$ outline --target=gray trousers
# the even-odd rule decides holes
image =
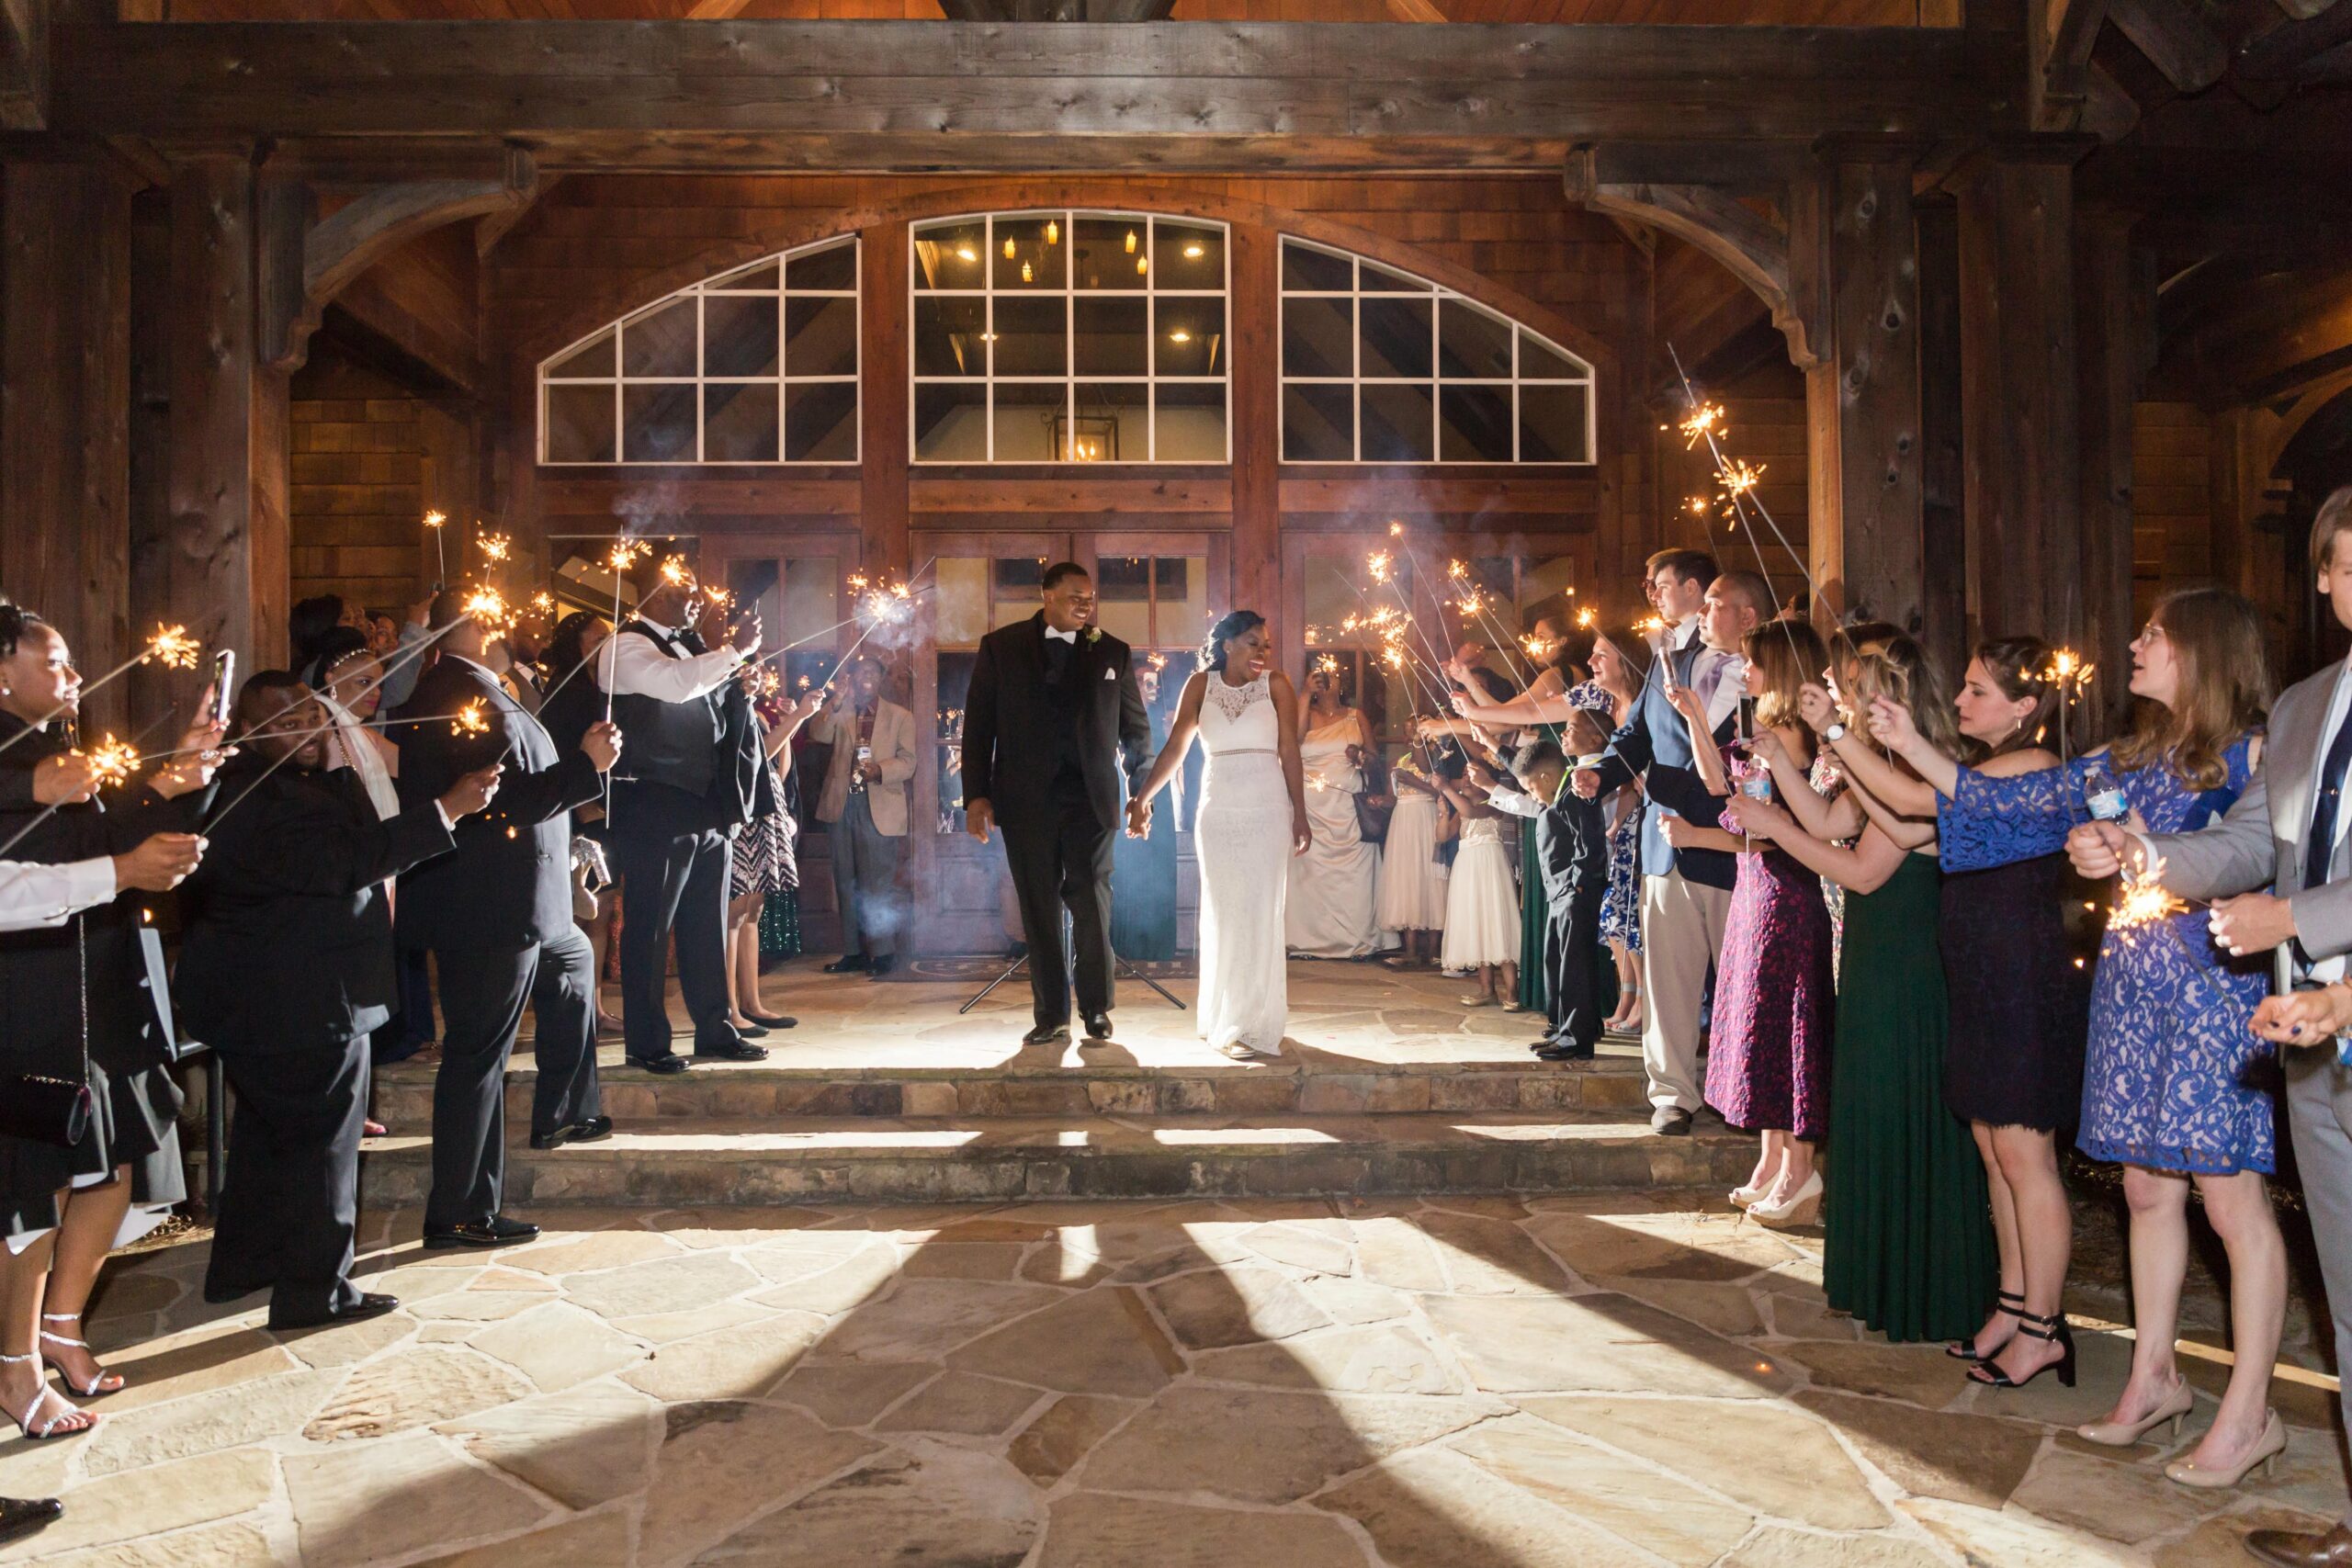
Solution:
[[[2288,1097],[2294,1147],[2333,1319],[2339,1369],[2352,1369],[2352,1071],[2337,1066],[2334,1042],[2324,1042],[2314,1048],[2281,1048],[2288,1077]],[[2352,1423],[2352,1399],[2340,1396],[2347,1423]]]
[[[842,818],[829,826],[837,901],[842,924],[844,953],[878,958],[895,956],[908,913],[906,899],[899,883],[906,840],[882,834],[875,828],[867,795],[854,790],[846,798]]]

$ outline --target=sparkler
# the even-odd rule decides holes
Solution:
[[[514,619],[503,596],[494,587],[484,585],[470,591],[463,602],[463,613],[489,628],[503,631],[510,627]]]
[[[187,636],[184,626],[163,626],[160,622],[156,631],[137,653],[78,689],[78,698],[84,699],[131,670],[153,660],[168,668],[189,669],[195,666],[202,650],[199,641]],[[65,711],[62,704],[35,723],[0,742],[0,752],[44,728]]]
[[[2050,663],[2038,679],[2055,687],[2058,693],[2057,712],[2059,733],[2059,763],[2062,769],[2069,762],[2068,716],[2073,701],[2086,688],[2096,667],[2084,661],[2076,651],[2068,648],[2061,648],[2054,650]]]
[[[136,765],[140,760],[134,747],[169,720],[178,709],[175,703],[134,736],[131,743],[117,743],[109,734],[100,748],[101,754],[109,747],[119,747],[119,755],[129,760],[122,770],[126,778],[129,767]],[[10,851],[63,808],[64,802],[44,807],[4,842],[0,842],[0,859],[6,859]],[[93,761],[101,775],[100,782],[120,783],[119,779],[108,780],[103,775],[107,770],[104,761],[94,756]],[[28,728],[19,732],[18,738],[36,731]]]
[[[1335,655],[1326,653],[1317,660],[1316,666],[1318,672],[1335,678],[1340,673],[1340,662]]]
[[[1366,572],[1376,584],[1392,586],[1392,558],[1390,552],[1384,550],[1369,554],[1366,560]]]
[[[490,728],[485,716],[485,704],[481,698],[466,703],[452,717],[451,726],[452,734],[459,738],[488,733]]]
[[[2126,879],[2122,895],[2115,904],[2109,924],[2109,931],[2128,931],[2149,925],[2188,911],[2189,907],[2162,886],[2156,879],[2162,869],[2160,861],[2146,874]]]
[[[511,553],[511,539],[506,534],[478,534],[474,541],[488,560],[502,563],[507,560]]]
[[[447,579],[446,558],[442,536],[442,531],[447,520],[445,513],[437,510],[428,510],[424,515],[423,525],[432,535],[436,549],[436,591]]]
[[[1727,496],[1734,499],[1752,493],[1758,484],[1767,466],[1758,464],[1752,466],[1743,459],[1726,466],[1719,472],[1718,480]]]
[[[1723,407],[1715,404],[1697,404],[1694,400],[1690,412],[1679,426],[1679,433],[1686,438],[1686,450],[1691,449],[1703,440],[1713,446],[1718,436],[1727,434]]]
[[[131,745],[118,740],[109,732],[86,756],[97,783],[103,785],[118,786],[126,784],[141,761],[138,752]]]
[[[531,609],[543,615],[550,615],[556,607],[556,603],[552,596],[544,590],[534,594],[530,602]]]
[[[1578,609],[1576,618],[1576,625],[1578,630],[1590,630],[1597,625],[1597,612],[1592,608],[1589,606]]]

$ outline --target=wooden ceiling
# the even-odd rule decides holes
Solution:
[[[1627,23],[1753,25],[1897,26],[1956,23],[1961,0],[1176,0],[1171,19],[1182,21],[1374,22],[1438,20],[1505,24],[1599,24]],[[742,19],[928,19],[943,15],[937,0],[122,0],[124,20],[224,21],[525,19],[532,20]]]

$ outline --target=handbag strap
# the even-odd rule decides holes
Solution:
[[[86,932],[86,911],[74,916],[77,953],[77,972],[79,983],[81,1065],[80,1081],[86,1089],[91,1082],[89,991],[87,973]]]

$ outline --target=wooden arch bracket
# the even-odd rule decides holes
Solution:
[[[258,193],[260,352],[274,368],[288,371],[300,367],[327,303],[368,268],[410,241],[449,223],[525,209],[536,197],[540,177],[530,152],[510,142],[479,175],[461,174],[372,186],[322,218],[317,192],[299,179],[264,179]]]
[[[1791,266],[1790,233],[1785,218],[1767,214],[1722,186],[1612,178],[1600,149],[1587,145],[1570,150],[1564,181],[1568,198],[1594,211],[1674,235],[1721,263],[1768,305],[1773,323],[1786,337],[1792,362],[1802,370],[1820,362],[1818,310],[1808,307]]]

